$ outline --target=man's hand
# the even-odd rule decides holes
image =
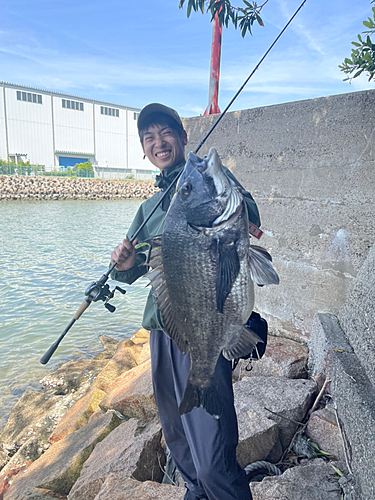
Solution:
[[[136,257],[135,245],[137,244],[137,238],[132,243],[127,239],[125,238],[122,243],[117,246],[111,253],[111,263],[117,262],[117,264],[114,268],[118,271],[125,271],[133,267],[135,263]]]

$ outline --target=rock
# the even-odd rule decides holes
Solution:
[[[53,444],[87,424],[90,418],[99,408],[99,404],[105,396],[105,392],[98,389],[93,388],[75,403],[71,409],[65,414],[50,436],[48,440],[51,444]]]
[[[141,347],[134,344],[129,345],[130,340],[128,338],[125,342],[121,341],[118,346],[116,353],[99,374],[94,382],[93,387],[97,388],[103,391],[107,392],[109,385],[118,377],[123,373],[137,366],[136,358],[138,357],[141,351]]]
[[[131,340],[136,344],[143,344],[149,341],[150,333],[148,330],[141,328],[141,329],[136,332],[136,333],[132,335]]]
[[[35,488],[28,494],[24,498],[24,500],[65,500],[67,499],[66,495],[61,495],[45,489]]]
[[[25,496],[31,492],[35,488],[44,488],[63,495],[67,495],[79,476],[83,465],[90,455],[97,444],[101,441],[115,428],[122,422],[114,413],[110,412],[94,420],[74,433],[69,435],[50,447],[40,458],[29,466],[25,472],[16,476],[5,496],[3,500],[24,500]]]
[[[237,459],[241,467],[245,467],[249,464],[263,459],[264,461],[279,440],[279,431],[276,423],[260,413],[250,411],[242,412],[238,415],[239,435],[239,443],[237,449]]]
[[[134,418],[150,420],[154,418],[157,414],[157,407],[153,395],[153,391],[151,373],[151,360],[148,360],[117,378],[108,388],[107,395],[102,401],[99,406],[103,410],[113,409],[121,413],[128,418]]]
[[[24,443],[13,457],[4,465],[3,470],[5,472],[20,466],[27,462],[31,463],[39,458],[45,450],[43,446],[39,442],[38,438],[32,437]]]
[[[30,439],[30,434],[40,432],[41,426],[39,421],[45,417],[58,401],[60,397],[52,395],[44,391],[40,392],[36,392],[32,389],[24,393],[11,411],[8,421],[0,435],[0,440],[5,451],[12,456],[24,443]]]
[[[63,365],[59,369],[43,378],[40,382],[44,387],[55,390],[62,394],[66,394],[70,392],[75,391],[85,382],[94,380],[98,373],[106,366],[107,362],[106,360],[79,360],[75,361],[71,361]]]
[[[345,461],[345,455],[342,441],[338,427],[334,410],[328,406],[320,410],[313,412],[307,424],[306,434],[312,441],[318,445],[320,449],[329,453],[339,460]]]
[[[20,466],[14,467],[11,469],[7,471],[0,474],[0,500],[3,500],[3,498],[5,494],[9,488],[11,483],[10,480],[20,472],[25,470],[30,464],[31,463],[25,463]]]
[[[249,360],[240,360],[233,374],[234,380],[237,381],[241,379],[245,376],[269,376],[273,377],[278,376],[294,379],[301,378],[307,378],[307,373],[306,369],[308,358],[308,349],[303,345],[290,339],[281,337],[269,336],[265,353],[261,359],[252,362],[250,371],[245,370],[249,364]]]
[[[9,459],[9,455],[3,451],[0,450],[0,471],[2,470],[4,466],[8,463]]]
[[[162,468],[165,462],[165,455],[160,443],[162,432],[160,422],[156,419],[145,426],[141,425],[136,419],[131,419],[119,426],[99,444],[83,466],[80,477],[73,487],[68,497],[69,500],[94,500],[110,472],[118,479],[123,480],[130,477],[139,481],[145,481],[149,480],[161,482],[163,475]]]
[[[140,364],[150,359],[151,355],[150,350],[150,345],[149,341],[142,345],[142,350],[137,360],[137,363]]]
[[[119,341],[115,339],[105,335],[99,335],[99,338],[105,350],[94,357],[93,359],[98,360],[107,359],[111,359],[114,355],[117,349],[117,347],[119,343]]]
[[[17,404],[13,408],[7,423],[0,436],[0,442],[2,442],[3,451],[7,453],[9,462],[3,467],[6,469],[19,465],[26,461],[34,461],[50,446],[48,439],[51,434],[65,413],[73,406],[74,402],[82,396],[86,392],[89,381],[86,381],[78,391],[62,396],[51,395],[51,391],[42,391],[38,393],[34,391],[29,391],[23,395]]]
[[[338,477],[331,465],[320,459],[316,459],[304,465],[289,469],[280,476],[265,477],[260,483],[252,482],[250,484],[253,500],[319,500],[341,500],[341,489],[338,482]]]
[[[186,491],[185,488],[179,488],[175,486],[167,485],[149,481],[141,482],[129,478],[122,480],[118,479],[115,475],[110,474],[107,478],[98,494],[95,498],[95,500],[123,500],[127,499],[138,500],[183,500]]]
[[[316,392],[316,385],[313,381],[301,379],[288,379],[281,377],[244,377],[241,381],[234,383],[235,408],[240,421],[245,421],[249,412],[259,413],[276,422],[278,426],[280,439],[283,449],[287,447],[298,427],[298,422],[302,421],[312,403],[313,398]]]

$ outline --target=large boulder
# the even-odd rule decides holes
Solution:
[[[280,441],[284,450],[288,446],[293,436],[306,414],[312,403],[313,398],[316,393],[316,385],[313,381],[302,379],[288,379],[280,377],[257,377],[245,377],[240,381],[234,384],[235,407],[239,419],[240,425],[244,425],[253,413],[262,415],[276,422],[279,429]]]
[[[280,476],[265,477],[260,483],[252,482],[250,484],[253,500],[341,500],[341,489],[338,481],[339,477],[329,463],[327,463],[320,459],[315,459],[307,464],[289,469]]]
[[[249,411],[247,412],[242,412],[238,415],[239,437],[239,443],[236,451],[237,455],[237,459],[241,467],[245,467],[249,464],[258,461],[266,459],[271,451],[275,448],[279,440],[279,431],[276,423],[258,412]]]
[[[308,350],[306,346],[295,341],[281,337],[269,336],[265,353],[260,360],[252,361],[250,365],[248,360],[240,360],[233,374],[233,378],[236,382],[246,376],[268,376],[273,377],[277,376],[294,379],[301,378],[307,378],[307,372],[306,368],[308,359]]]
[[[13,481],[9,489],[4,496],[4,500],[25,500],[26,496],[36,488],[44,488],[63,495],[67,495],[78,478],[84,463],[88,458],[97,444],[101,441],[115,428],[122,422],[114,413],[110,412],[94,419],[84,427],[66,437],[50,447],[40,458],[29,466],[26,471],[16,476]]]
[[[332,407],[328,406],[314,412],[313,412],[308,421],[306,430],[306,434],[312,441],[318,445],[320,449],[333,455],[336,459],[344,461],[345,459],[345,455],[342,441],[336,418],[335,413]]]
[[[186,490],[178,487],[149,481],[141,482],[128,478],[123,480],[118,478],[114,474],[110,474],[107,478],[94,500],[123,500],[127,499],[138,500],[183,500]]]
[[[162,432],[160,422],[156,419],[145,426],[135,419],[130,419],[118,427],[101,442],[97,446],[84,465],[79,478],[73,487],[68,497],[69,500],[91,500],[95,499],[107,477],[111,472],[119,480],[131,478],[141,481],[151,480],[161,482],[163,475],[162,468],[165,462],[165,453],[161,446],[161,438]]]
[[[42,385],[48,389],[53,389],[60,394],[66,394],[73,391],[77,391],[83,384],[85,382],[91,383],[102,369],[106,366],[109,360],[96,360],[92,359],[90,360],[81,360],[71,361],[63,365],[57,370],[44,377],[40,382]]]
[[[107,395],[101,402],[99,406],[105,411],[110,409],[118,411],[127,418],[135,418],[143,420],[152,420],[157,414],[157,409],[153,394],[153,390],[151,374],[151,361],[148,360],[117,378],[108,388]]]
[[[61,398],[61,396],[55,396],[44,391],[38,392],[30,390],[24,393],[13,408],[8,419],[7,423],[0,435],[0,441],[5,452],[12,456],[24,443],[30,439],[31,435],[40,435],[40,423]],[[48,436],[45,434],[44,439],[47,440]]]
[[[131,336],[131,340],[136,344],[143,344],[149,341],[150,336],[150,332],[147,330],[142,328],[139,330]]]
[[[27,462],[35,461],[50,445],[48,438],[62,418],[74,404],[76,400],[83,396],[86,392],[89,381],[87,381],[77,391],[69,393],[66,395],[55,395],[50,391],[41,390],[39,393],[32,390],[25,392],[12,410],[9,419],[0,436],[0,440],[4,452],[1,456],[2,460],[2,467],[7,470]]]
[[[75,403],[71,409],[66,413],[56,427],[51,435],[49,436],[48,441],[53,444],[87,424],[90,418],[99,408],[99,404],[105,396],[105,392],[98,389],[92,388],[81,398],[77,401]]]
[[[142,346],[134,343],[129,339],[125,339],[119,342],[115,355],[110,360],[99,374],[96,379],[93,385],[96,388],[106,392],[113,381],[123,373],[137,366],[137,360],[142,350]]]

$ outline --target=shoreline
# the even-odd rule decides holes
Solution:
[[[92,179],[82,178],[38,177],[14,176],[0,176],[0,201],[35,200],[101,200],[124,199],[147,199],[157,192],[159,188],[155,188],[153,181],[123,181]]]

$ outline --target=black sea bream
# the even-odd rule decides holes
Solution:
[[[175,342],[182,353],[191,353],[191,367],[183,398],[178,409],[181,415],[201,406],[217,419],[221,414],[220,387],[215,386],[214,375],[215,367],[220,354],[230,360],[249,354],[261,339],[245,325],[254,307],[254,282],[261,285],[276,284],[280,281],[271,263],[271,257],[263,248],[250,245],[247,209],[241,193],[225,172],[215,148],[211,148],[209,154],[202,159],[192,153],[179,180],[177,190],[166,217],[162,237],[154,239],[148,264],[153,269],[148,274],[156,301],[163,318],[166,332]]]

